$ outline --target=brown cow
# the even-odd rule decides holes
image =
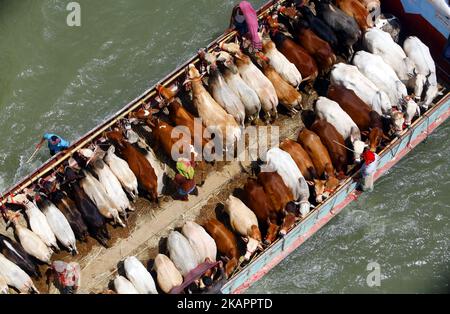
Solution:
[[[390,140],[383,134],[383,125],[381,116],[375,112],[356,95],[353,90],[346,89],[345,87],[339,86],[330,86],[328,93],[328,98],[338,103],[343,110],[350,116],[364,135],[368,136],[371,150],[376,149],[380,144],[382,139]]]
[[[304,81],[308,81],[313,84],[317,78],[319,73],[318,69],[317,64],[313,57],[309,55],[307,51],[303,48],[290,39],[280,32],[274,30],[272,38],[276,45],[278,49],[290,62],[294,64],[301,73]]]
[[[320,68],[322,73],[327,73],[331,70],[332,65],[336,63],[337,58],[328,42],[324,41],[313,32],[305,21],[302,20],[297,23],[295,31],[298,40],[308,53],[313,56]]]
[[[158,201],[157,182],[157,177],[155,172],[149,161],[136,148],[126,141],[121,133],[117,131],[114,131],[106,133],[106,137],[114,143],[120,154],[122,158],[126,160],[131,169],[136,176],[139,184],[148,194],[151,200]]]
[[[159,110],[150,110],[142,109],[137,112],[131,114],[130,116],[144,121],[151,128],[153,139],[163,150],[167,156],[173,157],[173,153],[185,154],[185,153],[189,154],[190,160],[195,160],[196,155],[191,136],[179,129],[177,131],[178,138],[175,137],[175,128],[169,124],[153,116],[153,113],[159,112]],[[174,150],[174,145],[177,145],[178,150]],[[185,148],[189,150],[185,152]]]
[[[218,252],[229,260],[225,267],[225,273],[228,279],[238,265],[240,254],[238,248],[236,237],[226,226],[219,221],[215,219],[209,219],[204,225],[205,230],[209,233],[214,240],[217,246]]]
[[[284,182],[281,176],[276,172],[268,173],[270,172],[261,172],[258,176],[258,183],[263,186],[264,190],[272,202],[273,206],[278,213],[282,212],[286,207],[288,203],[295,201],[292,190],[287,187]]]
[[[328,150],[330,157],[337,172],[344,174],[347,172],[348,160],[348,153],[345,147],[345,141],[341,134],[339,133],[333,125],[324,120],[319,119],[311,126],[311,130],[318,135],[322,142]]]
[[[370,127],[370,113],[372,109],[356,95],[354,91],[341,86],[334,86],[334,85],[329,88],[327,97],[332,100],[338,103],[343,110],[349,115],[361,131],[368,131]]]
[[[300,144],[290,139],[286,139],[280,144],[280,148],[290,154],[294,160],[304,177],[307,181],[311,181],[318,178],[314,165],[311,159],[308,154]]]
[[[368,136],[370,145],[370,149],[372,152],[376,152],[379,147],[381,146],[382,140],[390,141],[391,139],[385,135],[384,131],[383,130],[383,122],[381,117],[377,112],[373,111],[371,111],[369,115],[370,117],[370,132]]]
[[[244,198],[244,202],[248,208],[249,208],[254,212],[258,219],[259,225],[265,227],[266,237],[264,243],[270,245],[275,239],[278,232],[278,218],[277,211],[274,207],[271,200],[267,194],[265,193],[264,188],[253,179],[249,179],[244,187],[245,196]]]
[[[157,85],[156,88],[160,95],[165,101],[163,105],[167,106],[169,111],[169,118],[172,123],[176,126],[184,126],[188,128],[195,146],[195,138],[198,138],[197,142],[202,144],[202,148],[209,142],[203,137],[204,133],[204,126],[200,121],[199,124],[198,130],[195,130],[195,118],[190,112],[185,109],[178,98],[176,98],[176,94],[171,90],[161,85]]]
[[[308,130],[305,128],[299,133],[298,141],[307,152],[311,159],[315,167],[318,177],[334,177],[334,168],[329,154],[327,148],[323,144],[319,136],[313,132]]]
[[[336,0],[337,6],[343,11],[354,18],[362,31],[365,32],[369,28],[374,26],[371,18],[369,18],[369,12],[365,6],[361,2],[357,0]]]
[[[298,112],[298,109],[302,109],[302,96],[297,89],[284,80],[280,75],[268,62],[269,61],[266,57],[259,53],[259,61],[261,64],[264,75],[268,78],[273,85],[275,89],[280,104],[290,111],[291,114],[294,115]]]

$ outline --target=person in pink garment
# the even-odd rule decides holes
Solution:
[[[234,7],[230,23],[230,28],[234,25],[236,29],[242,37],[245,37],[250,40],[252,44],[252,48],[257,51],[262,50],[262,42],[258,32],[259,27],[257,15],[256,11],[248,1],[242,1]]]

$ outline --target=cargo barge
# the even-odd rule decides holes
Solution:
[[[440,125],[446,121],[450,114],[450,94],[446,87],[449,83],[449,63],[441,56],[446,42],[442,41],[443,35],[436,29],[423,17],[413,17],[403,9],[402,0],[383,1],[383,12],[391,12],[401,19],[404,25],[408,25],[408,34],[420,36],[426,28],[428,35],[420,38],[430,47],[438,69],[438,77],[444,93],[443,97],[437,99],[431,108],[413,123],[411,127],[404,131],[400,137],[392,141],[380,154],[381,158],[379,168],[376,175],[376,180],[383,175],[424,140]],[[278,240],[255,257],[226,283],[221,289],[222,293],[243,293],[249,287],[256,282],[344,209],[350,203],[358,198],[357,183],[355,179],[359,173],[354,173],[352,177],[348,178],[325,202],[321,204],[299,223],[284,237]],[[0,204],[5,203],[9,196],[14,195],[31,186],[39,180],[51,174],[75,153],[100,137],[106,131],[113,127],[121,120],[128,117],[130,113],[140,109],[142,105],[150,103],[157,96],[157,92],[154,86],[146,91],[101,125],[89,132],[70,147],[70,149],[54,157],[18,184],[4,192],[0,199]],[[176,82],[184,81],[185,68],[190,64],[199,64],[199,59],[195,56],[158,83],[164,86],[169,86]],[[207,46],[210,51],[221,43],[233,41],[237,33],[231,32],[223,35]],[[286,1],[271,1],[258,10],[260,19],[265,17],[275,5],[281,4]],[[420,21],[416,24],[404,24],[412,20]],[[112,277],[112,273],[107,276]],[[176,217],[174,221],[180,218]]]

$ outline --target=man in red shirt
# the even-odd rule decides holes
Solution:
[[[368,191],[372,192],[374,188],[374,177],[378,167],[380,157],[375,153],[369,150],[371,149],[366,148],[362,155],[363,161],[364,161],[363,165],[361,169],[362,179],[362,188],[364,192]]]

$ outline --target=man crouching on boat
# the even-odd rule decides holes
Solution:
[[[197,196],[198,194],[198,190],[194,179],[195,171],[192,162],[181,157],[178,161],[176,166],[179,173],[177,173],[174,179],[174,183],[177,190],[177,194],[174,198],[177,200],[188,202],[190,194]]]
[[[364,161],[363,165],[361,169],[362,180],[361,185],[363,192],[372,192],[374,189],[374,179],[379,163],[380,158],[377,154],[373,152],[368,148],[366,148],[362,155]]]

